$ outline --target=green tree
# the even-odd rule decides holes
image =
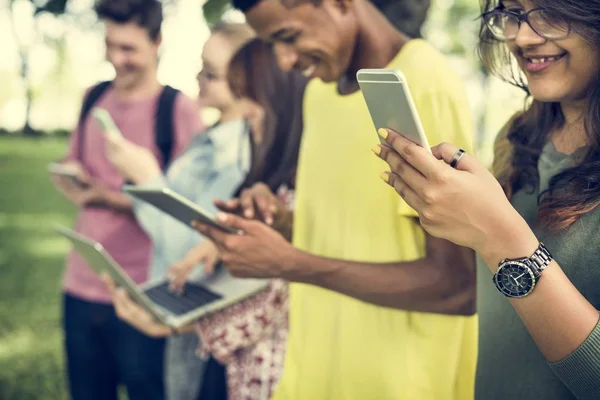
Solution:
[[[426,25],[426,33],[427,39],[444,52],[462,61],[462,65],[469,71],[468,80],[477,80],[484,99],[488,99],[489,75],[480,62],[475,50],[478,42],[478,36],[480,7],[478,1],[468,0],[434,0]],[[483,143],[483,137],[486,118],[485,102],[474,106],[476,122],[476,143]]]
[[[225,12],[231,9],[230,0],[207,0],[202,7],[203,14],[206,21],[209,27],[214,25],[215,23],[219,21]]]
[[[67,0],[9,0],[8,6],[11,26],[14,38],[17,45],[20,59],[20,74],[25,92],[26,106],[25,121],[22,129],[23,135],[28,136],[36,135],[36,131],[31,127],[31,110],[34,98],[34,92],[30,77],[30,53],[32,45],[42,37],[44,33],[40,31],[37,21],[39,16],[46,14],[50,14],[57,18],[66,13]],[[32,38],[24,38],[20,32],[15,17],[15,7],[18,2],[28,1],[33,7]],[[54,39],[58,45],[62,42],[61,38]]]

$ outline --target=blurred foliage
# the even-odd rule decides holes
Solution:
[[[43,13],[44,12],[48,12],[56,16],[64,14],[66,12],[67,0],[49,0],[45,1],[33,0],[29,0],[34,4],[36,8],[35,14]]]
[[[17,33],[17,23],[14,19],[14,12],[13,7],[17,0],[11,0],[8,4],[11,24],[15,41],[17,43],[19,55],[21,60],[20,73],[25,94],[26,104],[26,112],[24,124],[22,131],[24,135],[31,136],[35,136],[39,134],[31,125],[31,110],[35,95],[31,81],[30,70],[30,52],[32,44],[23,42]],[[58,37],[52,38],[39,30],[36,20],[39,16],[48,13],[57,17],[66,13],[67,5],[67,0],[28,0],[33,6],[33,24],[32,28],[35,33],[35,40],[42,40],[53,44],[57,47],[64,43],[64,38],[61,34]],[[59,60],[59,65],[63,63],[65,59]],[[57,52],[60,58],[61,53]]]
[[[431,6],[431,0],[404,0],[400,1],[394,0],[370,0],[388,19],[396,28],[411,37],[422,37],[421,29],[424,21]]]
[[[438,0],[433,2],[426,24],[429,39],[437,46],[442,48],[445,53],[460,56],[464,56],[468,59],[472,59],[474,55],[474,50],[478,41],[479,19],[480,11],[479,2],[471,0]]]
[[[225,12],[232,8],[230,4],[230,0],[207,0],[202,7],[203,14],[206,21],[209,27],[213,26],[216,23],[220,20]]]

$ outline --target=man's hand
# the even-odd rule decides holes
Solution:
[[[78,161],[67,161],[60,164],[65,168],[73,171],[76,177],[75,178],[54,174],[51,173],[50,178],[56,189],[69,201],[79,207],[81,202],[79,198],[86,187],[88,187],[91,181],[89,175],[83,166]]]
[[[92,179],[87,171],[83,165],[79,162],[74,160],[69,161],[61,162],[61,166],[74,172],[76,176],[75,180],[81,184],[78,186],[86,186],[90,184]]]
[[[217,228],[202,224],[194,220],[193,225],[199,232],[212,240],[220,253],[222,262],[232,275],[239,277],[270,278],[279,278],[289,268],[298,251],[280,234],[270,227],[256,220],[247,220],[235,215],[219,213],[217,217],[218,222],[233,229],[243,231],[240,235],[226,233]]]
[[[240,198],[225,202],[220,200],[215,201],[215,205],[224,212],[241,215],[247,219],[258,219],[263,221],[268,225],[272,226],[277,218],[279,218],[280,214],[285,213],[286,209],[284,205],[270,189],[265,183],[256,183],[250,188],[242,190]]]
[[[206,240],[201,243],[189,251],[182,260],[175,263],[168,269],[167,274],[170,281],[170,290],[182,294],[184,286],[190,273],[198,264],[202,264],[206,274],[211,274],[214,270],[220,258],[217,248],[210,240]]]
[[[69,161],[62,164],[67,168],[72,169],[76,174],[76,180],[69,177],[55,175],[51,175],[51,179],[57,189],[65,198],[78,207],[83,207],[89,205],[98,205],[104,203],[106,196],[106,188],[99,182],[92,179],[82,165],[75,161]]]

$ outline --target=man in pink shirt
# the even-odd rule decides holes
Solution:
[[[164,399],[163,366],[163,341],[147,337],[120,321],[116,316],[108,293],[100,279],[75,252],[68,255],[64,283],[64,328],[70,391],[73,400],[117,400],[117,385],[125,384],[130,400]],[[152,151],[160,163],[165,163],[157,142],[157,109],[164,90],[157,79],[158,50],[161,40],[162,6],[158,0],[101,0],[96,5],[96,12],[106,27],[106,55],[116,71],[116,77],[95,102],[93,106],[106,109],[111,115],[116,125],[127,139]],[[101,243],[112,256],[127,272],[136,283],[143,283],[147,278],[152,243],[132,216],[130,199],[119,191],[124,182],[117,170],[112,167],[105,154],[105,140],[100,124],[87,112],[73,133],[69,151],[63,163],[76,171],[83,186],[64,178],[54,178],[57,189],[80,209],[76,224],[77,231]],[[176,92],[172,107],[172,157],[187,146],[193,134],[202,130],[197,104],[183,95]],[[94,90],[88,90],[87,97]]]

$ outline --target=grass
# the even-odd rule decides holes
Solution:
[[[54,139],[29,139],[0,136],[0,399],[12,400],[67,399],[65,383],[60,315],[61,303],[61,282],[65,255],[69,248],[67,242],[56,235],[52,230],[55,223],[71,226],[75,209],[54,191],[46,171],[46,163],[59,159],[66,149],[66,141]]]

